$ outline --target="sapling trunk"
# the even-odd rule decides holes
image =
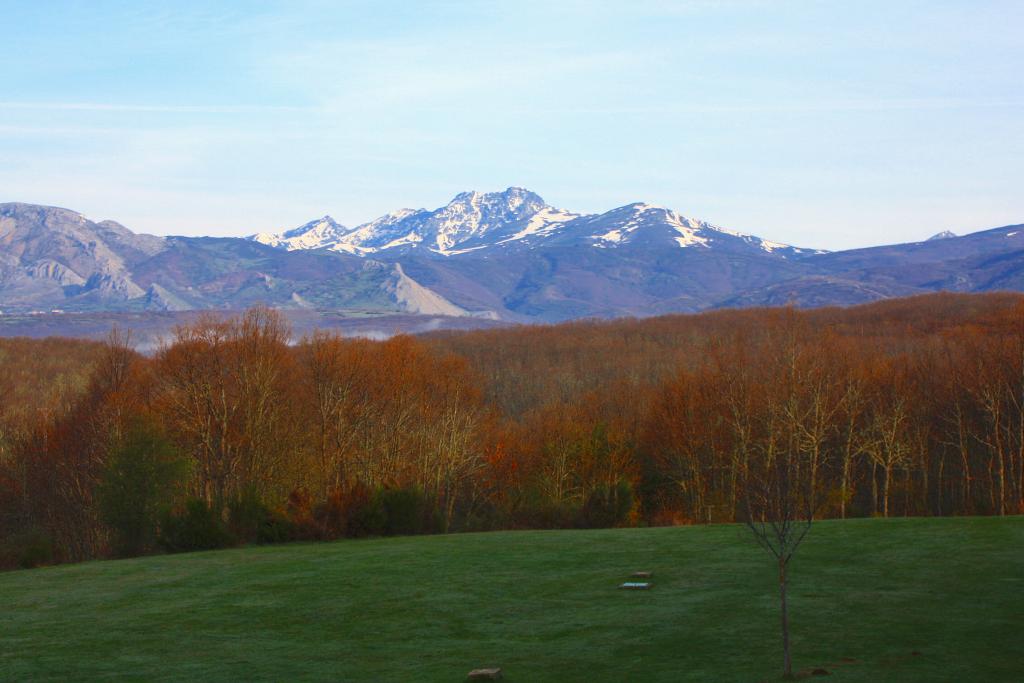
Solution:
[[[778,561],[779,581],[781,616],[781,624],[783,651],[784,657],[784,677],[788,679],[792,678],[792,665],[790,652],[787,599],[787,587],[786,562],[784,558],[780,557]]]

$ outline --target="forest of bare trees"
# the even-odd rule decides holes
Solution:
[[[727,522],[743,520],[751,481],[763,480],[782,462],[819,517],[1018,514],[1024,511],[1024,297],[943,294],[846,309],[767,309],[453,333],[372,341],[320,332],[295,340],[282,313],[259,307],[233,317],[209,316],[177,330],[172,340],[148,357],[132,351],[130,335],[115,331],[107,342],[0,340],[0,562],[12,566],[246,542],[487,529]]]

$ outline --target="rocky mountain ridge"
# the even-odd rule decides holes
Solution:
[[[290,230],[247,238],[165,237],[136,234],[114,221],[94,222],[71,210],[20,203],[0,204],[0,311],[176,311],[241,308],[257,303],[298,310],[340,311],[350,316],[408,314],[524,322],[698,311],[716,307],[795,304],[800,306],[843,305],[936,290],[971,291],[1024,290],[1024,228],[1009,226],[958,237],[946,232],[921,242],[828,253],[795,247],[736,232],[659,207],[637,202],[599,214],[584,215],[547,205],[539,195],[519,187],[492,193],[464,192],[438,210],[403,209],[350,229],[326,216]]]
[[[794,255],[808,251],[718,227],[708,222],[685,217],[672,210],[639,202],[616,208],[602,214],[581,214],[550,206],[536,193],[520,187],[511,187],[502,192],[483,193],[472,191],[458,194],[447,205],[431,211],[424,209],[402,209],[353,228],[345,228],[328,215],[296,228],[276,233],[259,233],[249,238],[261,243],[289,250],[320,248],[360,255],[406,254],[415,251],[451,256],[473,252],[543,247],[571,243],[581,247],[612,248],[650,237],[660,229],[667,245],[708,247],[710,240],[723,235],[738,238],[763,251]]]

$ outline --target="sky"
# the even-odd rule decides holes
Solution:
[[[114,219],[140,233],[238,235],[291,228],[326,214],[351,227],[401,207],[437,208],[462,191],[528,187],[556,207],[597,213],[636,201],[662,205],[718,225],[801,246],[835,249],[919,240],[946,229],[962,233],[1024,221],[1024,1],[800,0],[463,1],[83,2],[0,0],[4,28],[0,67],[0,199],[70,207],[95,220]]]

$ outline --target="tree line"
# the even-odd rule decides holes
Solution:
[[[114,331],[106,343],[6,340],[0,344],[4,396],[0,419],[0,562],[11,566],[259,542],[470,530],[728,522],[743,519],[744,491],[779,461],[807,493],[819,517],[1002,514],[1024,513],[1024,301],[1020,296],[940,294],[845,309],[753,309],[637,320],[595,321],[368,341],[319,332],[295,339],[282,313],[259,306],[235,317],[206,316],[176,330],[173,338],[149,357],[133,352],[129,335]]]

